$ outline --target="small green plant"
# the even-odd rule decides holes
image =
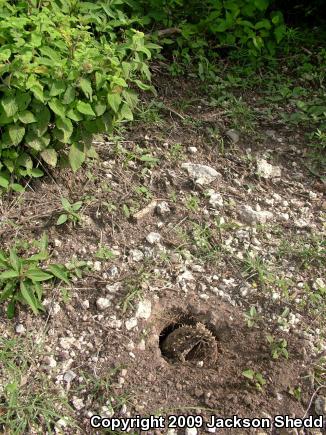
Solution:
[[[129,277],[124,281],[124,285],[126,289],[126,293],[122,300],[121,305],[122,312],[125,313],[129,310],[134,308],[135,303],[143,297],[143,285],[148,281],[149,277],[148,273],[141,269],[139,272]]]
[[[259,319],[259,316],[255,307],[253,306],[251,306],[249,310],[245,313],[245,319],[248,327],[250,328],[254,326]]]
[[[135,192],[140,196],[148,200],[149,199],[152,197],[152,193],[150,191],[147,187],[142,185],[135,188]]]
[[[261,373],[255,371],[251,369],[247,369],[242,372],[242,374],[245,378],[250,380],[252,384],[256,387],[257,390],[262,391],[262,390],[266,383],[266,381]]]
[[[195,196],[191,195],[186,198],[186,205],[187,209],[193,212],[194,212],[198,211],[199,207],[200,200]]]
[[[115,258],[115,254],[107,247],[104,245],[100,245],[96,253],[95,254],[96,258],[98,258],[102,260],[111,260]]]
[[[269,272],[263,259],[256,255],[251,255],[251,253],[247,253],[243,262],[246,279],[252,281],[255,285],[257,281],[263,288],[270,280],[271,276]]]
[[[293,396],[296,400],[300,402],[301,401],[302,391],[301,387],[299,386],[293,388],[291,387],[289,387],[289,391],[288,389],[289,394]]]
[[[82,201],[74,202],[76,203],[71,204],[67,198],[61,198],[61,201],[63,209],[66,212],[61,214],[60,215],[57,220],[56,225],[61,225],[68,221],[71,221],[74,225],[79,222],[80,222],[81,218],[80,214],[76,212],[78,212],[82,206],[83,205]]]
[[[271,354],[273,359],[278,359],[281,357],[288,359],[289,356],[287,348],[287,342],[285,339],[281,339],[277,340],[271,335],[267,335],[267,340],[270,345],[271,349]]]
[[[8,254],[0,250],[0,304],[8,300],[7,314],[10,319],[14,316],[16,302],[27,304],[32,310],[35,315],[43,310],[42,299],[44,290],[42,282],[50,281],[56,278],[68,284],[70,283],[68,274],[66,269],[63,265],[57,264],[49,264],[46,269],[40,265],[42,262],[48,260],[49,256],[47,248],[48,244],[47,237],[43,236],[39,243],[39,252],[29,256],[19,254],[18,249],[14,247],[10,249]]]

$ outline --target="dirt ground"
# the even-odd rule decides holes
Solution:
[[[45,296],[46,313],[35,317],[25,306],[18,306],[14,320],[6,320],[5,305],[0,305],[0,335],[6,339],[20,337],[28,344],[32,357],[22,389],[44,374],[54,393],[67,397],[70,417],[77,427],[62,418],[51,427],[55,433],[99,433],[88,424],[92,414],[110,417],[161,415],[202,415],[208,422],[211,416],[272,417],[279,414],[300,417],[316,414],[316,398],[324,399],[325,311],[322,290],[325,277],[325,185],[308,171],[303,131],[284,125],[272,125],[260,116],[256,96],[248,96],[248,103],[258,115],[252,130],[235,129],[239,137],[232,137],[230,120],[194,93],[198,83],[176,80],[171,85],[156,83],[158,99],[165,107],[145,109],[142,116],[115,138],[99,137],[94,142],[101,159],[90,163],[73,177],[69,171],[49,170],[45,180],[32,182],[24,195],[1,199],[0,243],[3,250],[18,239],[30,240],[39,238],[45,230],[49,235],[51,262],[64,263],[83,260],[81,278],[75,277],[70,288],[62,290],[62,284],[49,289]],[[198,324],[204,325],[211,338],[186,338],[170,359],[162,354],[163,341],[170,333],[186,325],[198,330]],[[80,222],[55,225],[61,209],[60,196],[83,203]],[[185,163],[207,165],[219,174],[208,183],[199,183],[187,169]],[[261,159],[272,165],[278,175],[261,175],[256,168]],[[231,429],[217,433],[272,433],[262,429]],[[46,433],[41,416],[29,433]],[[101,246],[110,249],[110,258],[104,260],[98,253]],[[181,110],[181,103],[192,94],[193,102]],[[269,335],[279,346],[273,356]],[[251,380],[243,374],[249,370],[259,376]],[[284,339],[288,358],[280,351]],[[207,433],[204,428],[186,434]],[[295,430],[274,433],[303,433]],[[35,343],[42,347],[38,353]]]

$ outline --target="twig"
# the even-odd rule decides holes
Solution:
[[[307,415],[308,413],[313,401],[319,390],[323,389],[321,388],[326,388],[326,385],[322,385],[318,387],[313,394],[311,398],[308,406],[303,417],[303,420]]]

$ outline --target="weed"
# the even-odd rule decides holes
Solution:
[[[95,254],[96,258],[98,258],[102,260],[111,260],[115,258],[115,254],[107,247],[104,245],[100,245],[96,253]]]
[[[56,278],[69,284],[69,280],[67,270],[63,265],[57,264],[48,265],[45,271],[41,266],[41,262],[49,259],[47,237],[44,235],[39,243],[40,249],[38,253],[28,256],[20,256],[16,247],[11,248],[8,255],[4,251],[0,251],[0,291],[0,303],[8,300],[7,314],[10,319],[14,316],[15,306],[18,301],[27,304],[35,314],[43,310],[42,303],[42,298],[44,290],[43,281],[50,281]]]
[[[195,195],[191,195],[186,198],[186,205],[187,209],[193,212],[197,212],[199,208],[200,201],[199,201],[198,197],[194,196]]]
[[[243,376],[251,381],[251,383],[255,386],[257,390],[262,391],[262,390],[266,383],[266,381],[261,373],[255,371],[251,369],[247,369],[242,372],[242,374]]]
[[[259,316],[255,307],[253,306],[245,313],[245,317],[247,325],[250,328],[254,326],[259,319]]]
[[[56,225],[61,225],[68,221],[71,221],[74,225],[79,222],[80,222],[81,218],[80,214],[76,212],[78,212],[82,206],[83,205],[82,201],[74,202],[76,203],[71,204],[67,198],[61,198],[61,201],[63,209],[66,212],[61,214],[60,215],[57,220]]]
[[[271,349],[271,354],[273,359],[278,359],[282,356],[287,359],[288,359],[289,356],[287,348],[287,342],[285,339],[281,339],[277,340],[271,335],[267,335],[267,340],[270,345]]]
[[[142,299],[143,291],[143,285],[148,281],[149,277],[148,273],[142,268],[138,273],[134,275],[127,278],[124,282],[124,286],[126,289],[126,293],[121,303],[122,312],[125,313],[130,309],[133,309],[135,304],[138,300]]]

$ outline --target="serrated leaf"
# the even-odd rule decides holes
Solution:
[[[56,223],[56,225],[61,225],[67,221],[68,217],[68,215],[66,214],[61,214],[58,219]]]
[[[31,111],[26,110],[22,112],[18,115],[18,118],[22,123],[27,124],[37,122],[37,120],[35,116]]]
[[[119,110],[120,105],[122,101],[120,94],[114,93],[109,93],[107,96],[108,103],[109,105],[116,114]]]
[[[10,117],[16,114],[18,110],[18,105],[14,95],[9,95],[2,98],[1,99],[1,104],[7,116]]]
[[[56,120],[56,124],[57,128],[63,132],[63,139],[66,144],[69,140],[73,132],[73,125],[70,119],[68,118],[63,118],[57,117]]]
[[[92,88],[90,80],[89,80],[85,78],[81,78],[79,82],[79,85],[82,90],[87,98],[91,100],[92,102]]]
[[[53,167],[56,167],[57,163],[58,156],[56,150],[52,148],[48,148],[44,150],[40,153],[40,154],[43,160],[48,164]]]
[[[26,271],[26,276],[33,281],[38,282],[44,281],[48,280],[52,278],[52,275],[43,271],[39,268],[31,268]]]
[[[67,273],[64,266],[60,266],[55,264],[48,266],[48,270],[57,278],[63,281],[68,284],[70,284]]]
[[[75,88],[71,86],[68,86],[66,91],[63,97],[62,103],[67,105],[72,103],[75,99],[76,93]]]
[[[95,114],[90,104],[82,101],[78,101],[76,107],[79,112],[86,115],[95,116]]]
[[[57,115],[61,117],[65,117],[65,107],[58,99],[54,98],[48,102],[48,104],[52,111]]]
[[[50,96],[56,96],[62,94],[66,89],[66,85],[64,81],[62,80],[55,80],[52,85],[51,88],[50,92]]]
[[[77,143],[73,143],[70,148],[69,155],[70,156],[68,156],[71,167],[75,173],[80,167],[81,167],[85,160],[86,156],[84,149],[82,145]]]
[[[8,130],[9,136],[11,140],[13,145],[18,145],[22,140],[25,134],[25,127],[21,126],[17,124],[14,124],[10,125]]]

